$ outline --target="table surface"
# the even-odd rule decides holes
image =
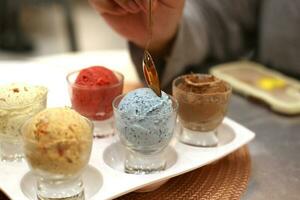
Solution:
[[[293,200],[299,199],[300,193],[300,120],[300,116],[295,116],[293,117],[280,115],[273,112],[264,105],[235,94],[231,100],[228,116],[256,133],[256,137],[249,145],[252,162],[252,168],[249,185],[245,193],[242,198],[244,200],[266,200],[264,199],[280,200],[284,199]]]
[[[242,198],[244,200],[255,200],[266,199],[279,200],[286,199],[293,200],[299,199],[300,191],[300,116],[289,117],[274,113],[265,106],[252,101],[244,97],[235,94],[232,97],[228,113],[229,117],[256,133],[256,138],[249,145],[250,152],[252,160],[252,172],[248,188]],[[62,76],[57,78],[65,79],[65,75],[68,71],[98,64],[100,63],[113,69],[117,69],[124,74],[128,82],[137,82],[138,78],[128,55],[127,51],[108,51],[106,52],[99,52],[79,53],[44,57],[26,61],[0,62],[0,83],[9,81],[26,80],[21,74],[26,74],[26,69],[36,67],[45,74],[51,69],[61,71]],[[57,94],[54,87],[50,94],[50,98],[55,98],[59,95],[67,98],[67,94]],[[43,77],[36,77],[36,81],[43,81]],[[44,66],[48,66],[43,70]],[[16,80],[12,78],[18,77]]]

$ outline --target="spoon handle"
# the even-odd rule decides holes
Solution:
[[[145,49],[148,50],[150,46],[152,40],[153,34],[153,15],[152,0],[148,0],[148,10],[149,8],[148,13],[148,22],[147,20],[148,26],[147,25],[148,30],[148,34],[149,34]]]
[[[157,71],[155,67],[155,64],[148,50],[150,46],[152,38],[153,32],[153,18],[152,11],[153,13],[152,6],[152,0],[149,0],[149,4],[148,19],[148,31],[149,37],[147,43],[145,47],[143,62],[143,70],[145,79],[148,86],[150,88],[154,91],[157,96],[161,97],[161,93],[159,77]]]

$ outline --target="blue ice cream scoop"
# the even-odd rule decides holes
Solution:
[[[117,108],[117,112],[115,112],[115,121],[116,129],[123,143],[134,150],[145,152],[158,151],[164,148],[168,144],[172,137],[176,119],[176,106],[173,105],[173,101],[170,96],[163,92],[161,97],[158,97],[150,88],[142,88],[130,92],[122,98]]]

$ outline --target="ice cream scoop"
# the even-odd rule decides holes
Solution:
[[[6,107],[23,107],[33,103],[40,100],[44,98],[45,94],[47,94],[47,88],[42,86],[31,85],[23,83],[11,83],[13,84],[9,84],[0,86],[0,106],[1,108]]]
[[[110,85],[118,83],[119,81],[116,75],[110,70],[102,66],[93,66],[81,70],[77,77],[75,81],[75,84],[85,86],[94,87],[92,86],[97,86]]]
[[[114,98],[122,93],[123,89],[124,76],[120,73],[101,66],[93,66],[77,71],[72,72],[67,75],[67,81],[69,86],[69,90],[72,106],[73,110],[74,109],[82,115],[92,120],[94,125],[94,137],[101,138],[113,135],[114,132],[113,127],[113,121],[112,114],[113,116],[112,102]]]
[[[114,110],[116,132],[117,132],[122,142],[126,149],[125,171],[128,173],[150,173],[165,169],[166,161],[162,153],[165,148],[169,143],[173,135],[176,120],[177,108],[177,103],[175,99],[163,92],[161,97],[157,96],[150,88],[142,88],[132,91],[125,95],[118,96],[113,102]]]
[[[181,128],[180,140],[185,143],[197,146],[207,147],[218,146],[218,140],[216,132],[216,128],[220,125],[225,117],[231,94],[231,86],[227,83],[211,75],[201,74],[190,74],[186,75],[180,76],[173,81],[173,94],[179,103],[179,119],[182,129]]]
[[[25,143],[25,152],[28,162],[33,169],[37,169],[49,173],[59,175],[70,175],[78,173],[87,163],[90,154],[92,142],[92,128],[90,123],[82,116],[70,108],[49,108],[37,114],[27,122],[23,128],[23,139]]]
[[[32,116],[42,110],[46,107],[47,99],[47,88],[41,86],[37,86],[21,83],[15,83],[11,84],[5,85],[0,86],[0,156],[2,160],[15,160],[23,157],[23,152],[21,146],[21,136],[20,129],[24,122]]]
[[[171,98],[167,94],[163,92],[161,98],[156,95],[151,89],[147,88],[141,88],[133,91],[129,93],[123,98],[118,107],[118,110],[122,119],[122,123],[116,122],[119,129],[121,130],[122,134],[130,144],[131,145],[142,148],[146,146],[150,146],[160,144],[166,144],[169,140],[172,133],[168,123],[169,119],[172,115],[173,108]]]
[[[90,156],[92,144],[92,133],[93,129],[92,124],[89,120],[85,118],[75,111],[69,108],[50,108],[42,111],[26,122],[22,128],[22,132],[24,144],[24,150],[26,159],[31,169],[37,178],[37,193],[38,199],[84,199],[80,197],[84,196],[83,187],[83,183],[81,179],[81,175],[88,163]]]
[[[118,95],[122,93],[123,87],[123,77],[120,73],[114,72],[104,67],[98,66],[87,68],[68,74],[67,78],[70,88],[70,94],[71,98],[72,106],[75,110],[84,116],[92,120],[104,120],[109,119],[112,115],[112,102],[114,98]]]

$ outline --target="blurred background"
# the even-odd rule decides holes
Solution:
[[[92,9],[87,0],[0,0],[0,60],[24,59],[37,56],[56,54],[72,51],[90,51],[106,49],[126,49],[126,41],[119,36],[109,28],[95,10]]]

